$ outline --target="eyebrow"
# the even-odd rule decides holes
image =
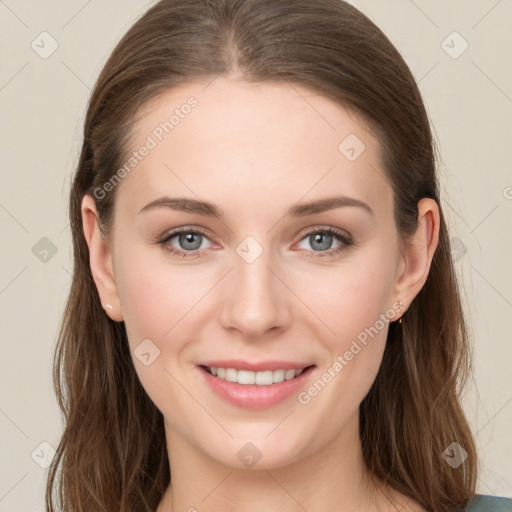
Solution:
[[[160,208],[168,208],[174,210],[208,216],[215,217],[221,220],[225,217],[221,209],[209,202],[186,198],[173,198],[165,196],[155,200],[149,203],[140,210],[139,214]],[[306,203],[292,205],[289,209],[285,216],[298,217],[303,217],[311,214],[320,213],[333,209],[344,207],[359,207],[370,213],[373,217],[374,213],[368,204],[357,199],[345,196],[334,196]]]

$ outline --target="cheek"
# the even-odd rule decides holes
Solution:
[[[350,261],[343,262],[337,269],[331,269],[327,272],[317,272],[306,273],[301,283],[301,292],[306,303],[324,325],[325,333],[338,342],[342,340],[346,341],[355,337],[366,328],[372,326],[391,306],[390,299],[393,286],[393,274],[390,258],[382,257],[378,259],[372,256],[366,258],[362,255]]]
[[[219,273],[207,265],[170,262],[163,248],[157,247],[148,248],[128,241],[118,243],[120,257],[116,260],[116,277],[124,321],[132,351],[143,339],[150,339],[156,344],[168,360],[175,360],[176,356],[186,345],[186,340],[193,336],[200,320],[201,313],[214,297],[209,293],[219,279]]]
[[[326,350],[317,380],[308,388],[301,391],[298,400],[309,421],[325,437],[330,438],[338,432],[351,414],[355,413],[374,382],[381,363],[390,322],[394,319],[395,311],[389,301],[393,283],[393,278],[389,265],[385,260],[361,259],[359,264],[347,265],[329,279],[320,279],[317,274],[315,281],[305,283],[304,290],[309,289],[308,304],[318,315],[324,325],[319,327],[323,333],[318,339]],[[330,417],[330,422],[318,424],[318,419]]]
[[[175,378],[182,369],[178,370],[179,362],[187,350],[187,344],[193,336],[197,327],[196,311],[201,304],[201,300],[212,286],[211,270],[208,276],[199,265],[192,270],[184,266],[167,264],[163,250],[150,250],[131,247],[124,253],[130,256],[117,259],[116,274],[124,321],[135,369],[143,387],[160,410],[166,410],[170,404],[180,404],[183,399],[183,393]]]
[[[134,270],[123,269],[123,278],[119,285],[119,292],[121,299],[125,324],[129,327],[132,332],[145,337],[154,337],[162,340],[166,335],[194,305],[204,294],[203,290],[206,286],[205,277],[199,272],[184,271],[178,267],[173,267],[160,264],[156,265],[142,259]]]

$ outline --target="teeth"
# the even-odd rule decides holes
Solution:
[[[246,385],[249,384],[254,384],[263,386],[281,382],[285,380],[290,380],[300,375],[303,371],[303,369],[295,369],[285,370],[283,369],[262,371],[256,372],[244,370],[238,370],[231,368],[211,367],[207,367],[211,374],[217,377],[228,381]]]

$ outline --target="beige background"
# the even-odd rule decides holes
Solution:
[[[86,102],[96,77],[117,40],[151,3],[141,1],[57,0],[39,2],[0,0],[0,40],[3,52],[0,70],[1,152],[0,224],[2,236],[0,275],[1,346],[0,401],[0,512],[42,511],[46,469],[42,468],[51,458],[51,445],[56,448],[61,430],[60,416],[52,389],[51,370],[53,348],[70,281],[71,243],[66,211],[69,182],[77,161]],[[476,385],[470,387],[465,403],[483,463],[478,492],[512,497],[512,294],[511,256],[512,252],[512,176],[510,163],[512,103],[512,0],[385,0],[357,0],[353,3],[375,21],[399,48],[417,78],[434,125],[443,158],[441,170],[445,211],[453,227],[452,236],[457,238],[457,269],[464,283],[475,348]],[[53,43],[59,47],[47,57]]]

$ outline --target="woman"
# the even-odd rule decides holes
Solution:
[[[150,9],[124,36],[106,64],[93,91],[85,120],[83,148],[71,191],[70,211],[75,257],[73,282],[56,352],[55,385],[67,423],[48,478],[47,510],[140,512],[293,510],[414,511],[511,510],[511,500],[476,495],[477,459],[474,442],[458,396],[470,367],[467,335],[439,194],[429,122],[415,80],[395,48],[369,19],[341,0],[163,0]]]

